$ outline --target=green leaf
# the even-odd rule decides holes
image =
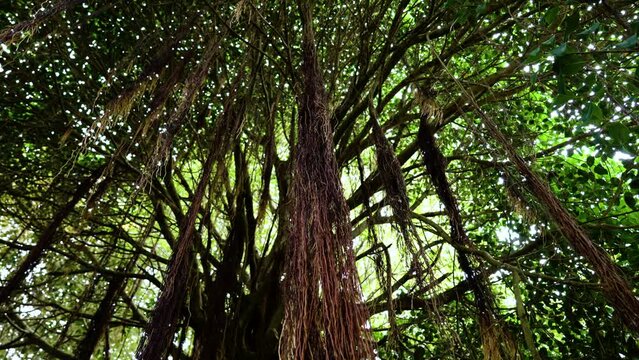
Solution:
[[[583,111],[581,121],[587,124],[599,124],[603,119],[603,113],[600,107],[593,103],[589,103]]]
[[[542,45],[549,46],[554,44],[556,39],[555,35],[552,35],[549,39],[543,42]]]
[[[558,15],[560,10],[558,6],[554,6],[550,8],[549,8],[544,15],[544,20],[546,24],[551,25],[556,19]]]
[[[478,5],[476,9],[477,16],[478,15],[482,15],[486,13],[487,11],[487,3],[483,3],[479,5]]]
[[[426,358],[426,353],[424,349],[420,347],[418,347],[415,351],[413,355],[413,358],[417,360],[424,359]]]
[[[630,158],[632,159],[627,159],[621,160],[622,165],[623,165],[626,170],[630,170],[634,168],[634,159]]]
[[[607,169],[600,164],[597,164],[594,169],[595,173],[599,174],[600,175],[607,175],[608,173]]]
[[[639,66],[637,66],[633,75],[628,76],[629,84],[631,86],[639,87]]]
[[[567,45],[565,42],[558,47],[552,50],[551,53],[553,56],[557,57],[561,56],[565,54],[567,49]]]
[[[556,57],[553,65],[553,69],[556,73],[561,74],[571,75],[579,73],[583,68],[587,62],[583,55],[577,54],[566,54],[562,56]]]
[[[624,200],[628,206],[634,210],[638,209],[637,208],[637,204],[633,194],[629,192],[625,192],[627,193],[624,193]]]
[[[618,123],[613,123],[608,126],[607,131],[608,135],[612,138],[615,143],[619,145],[625,145],[629,142],[630,138],[630,129],[626,125],[616,122]]]
[[[575,31],[579,25],[580,17],[579,12],[575,12],[566,18],[563,22],[563,26],[566,33],[571,33]]]
[[[635,190],[639,189],[639,178],[635,178],[629,183],[630,188]]]
[[[602,101],[603,102],[599,102],[598,105],[602,111],[603,117],[603,118],[607,118],[613,115],[612,112],[612,110],[610,105],[608,102]],[[600,92],[600,89],[593,89],[596,93]],[[605,88],[601,88],[604,90],[605,92]],[[596,88],[598,86],[597,84]]]
[[[528,62],[532,62],[537,61],[540,57],[541,51],[540,47],[538,47],[534,49],[528,54],[527,60]]]
[[[569,100],[573,99],[573,97],[567,94],[563,93],[560,92],[555,98],[554,101],[554,105],[559,106],[566,104]],[[566,83],[562,80],[563,78],[563,76],[560,80],[561,82],[560,86],[565,86],[562,84]]]
[[[610,179],[610,183],[614,186],[616,187],[620,185],[621,184],[621,180],[620,179],[615,177],[611,177]]]
[[[637,39],[637,34],[634,34],[616,46],[618,48],[632,48],[636,46],[638,38]]]
[[[594,34],[598,31],[600,27],[600,23],[599,22],[595,22],[587,29],[577,34],[579,36],[585,36],[589,35]]]
[[[559,95],[557,100],[559,100],[559,97],[562,97],[562,104],[567,102],[567,101],[571,99],[571,97],[566,94],[566,84],[565,77],[561,73],[558,78],[558,85],[557,83],[558,89],[558,93]],[[564,97],[568,98],[564,100]]]
[[[468,22],[469,18],[474,15],[474,10],[475,9],[464,6],[461,8],[457,9],[456,13],[457,15],[456,20],[457,22],[462,24]]]
[[[635,83],[631,82],[628,84],[628,88],[631,93],[639,95],[639,86]]]

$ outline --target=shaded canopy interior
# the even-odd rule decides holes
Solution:
[[[0,6],[0,358],[169,358],[177,359],[366,358],[373,352],[382,359],[632,358],[639,355],[639,302],[636,297],[639,272],[639,116],[639,5],[632,1],[420,1],[396,0],[300,3],[281,1],[131,1],[61,0],[45,2],[14,0]]]

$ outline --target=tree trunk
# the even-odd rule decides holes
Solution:
[[[327,111],[327,99],[316,53],[310,5],[301,0],[299,4],[303,25],[303,89],[299,98],[298,139],[294,161],[292,192],[291,234],[288,243],[288,264],[284,286],[285,302],[285,315],[281,343],[281,357],[285,359],[351,359],[374,358],[373,348],[368,331],[363,328],[367,318],[367,311],[361,300],[362,296],[353,253],[349,211],[343,196],[332,140],[332,128]]]

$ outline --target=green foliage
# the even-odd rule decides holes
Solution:
[[[633,1],[576,2],[397,1],[318,2],[314,9],[315,35],[332,119],[335,150],[354,229],[353,245],[372,330],[381,359],[482,358],[477,312],[451,244],[448,221],[415,146],[423,96],[442,117],[436,140],[447,161],[447,175],[470,237],[483,259],[478,266],[495,296],[494,308],[523,358],[532,358],[514,302],[512,269],[520,269],[525,314],[541,358],[637,358],[639,343],[606,302],[589,265],[571,249],[544,208],[528,190],[527,182],[485,129],[480,111],[494,121],[523,158],[541,175],[594,241],[610,255],[637,291],[639,275],[639,86],[639,6]],[[159,293],[185,215],[192,201],[217,124],[242,104],[244,127],[233,147],[215,166],[196,224],[193,273],[171,355],[189,357],[212,328],[226,330],[222,346],[227,358],[277,358],[282,315],[281,282],[289,219],[291,161],[296,150],[296,127],[301,81],[301,22],[296,4],[277,1],[204,2],[199,1],[82,1],[49,16],[0,46],[0,285],[4,285],[62,207],[91,172],[105,165],[99,180],[62,223],[40,261],[8,301],[0,305],[0,313],[12,315],[0,317],[0,358],[71,358],[86,335],[111,282],[121,274],[126,280],[93,354],[94,358],[131,358]],[[402,166],[414,227],[425,253],[420,260],[432,271],[418,282],[379,178],[371,132],[372,107]],[[179,128],[170,123],[210,42],[219,48]],[[0,2],[0,30],[38,17],[39,1]],[[239,259],[229,256],[228,245],[239,222],[248,226]],[[176,130],[166,158],[157,158],[160,138]],[[230,283],[221,285],[214,281],[235,260]],[[204,310],[214,302],[222,317],[215,326]],[[394,299],[395,325],[389,315],[388,298]],[[390,270],[393,290],[389,296],[384,278]],[[238,209],[246,206],[246,220],[238,216]],[[66,2],[42,4],[46,10]],[[240,199],[246,183],[250,197]],[[237,166],[246,158],[246,174]],[[396,326],[398,335],[394,340],[390,325]]]

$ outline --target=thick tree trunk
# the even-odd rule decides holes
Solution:
[[[354,258],[348,208],[344,199],[333,147],[331,123],[327,111],[327,100],[316,53],[310,5],[301,0],[299,4],[303,25],[303,89],[299,98],[298,141],[294,162],[292,193],[291,231],[288,246],[286,277],[284,285],[285,303],[285,315],[281,341],[281,357],[285,359],[352,359],[375,358],[368,331],[363,328],[368,317],[363,301]]]

